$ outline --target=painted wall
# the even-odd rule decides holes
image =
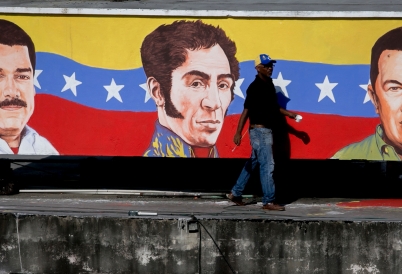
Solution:
[[[248,134],[245,127],[241,146],[236,147],[232,142],[249,84],[255,79],[254,59],[263,52],[277,61],[272,77],[280,106],[302,115],[300,123],[288,118],[286,126],[279,127],[276,144],[278,151],[295,159],[325,159],[333,157],[344,159],[399,160],[398,153],[402,151],[402,83],[402,75],[397,74],[401,51],[392,51],[380,57],[380,77],[370,99],[370,63],[371,49],[378,38],[387,32],[402,25],[402,20],[374,19],[336,19],[202,18],[202,25],[209,25],[206,39],[220,35],[208,33],[218,27],[237,47],[236,53],[214,46],[201,50],[183,51],[193,58],[183,58],[179,46],[194,41],[202,40],[202,32],[191,29],[192,22],[186,31],[179,35],[170,29],[180,20],[195,22],[194,18],[109,16],[3,15],[0,18],[15,23],[31,37],[36,49],[36,67],[24,72],[28,79],[15,76],[17,60],[25,60],[11,55],[6,50],[14,47],[6,46],[0,54],[2,101],[20,94],[36,92],[31,117],[29,111],[30,104],[26,107],[12,103],[0,108],[0,119],[17,122],[9,131],[5,122],[0,121],[1,149],[3,154],[12,154],[8,144],[14,144],[25,134],[31,132],[31,139],[22,137],[18,154],[96,155],[246,158],[250,153]],[[166,111],[166,98],[170,88],[164,88],[160,76],[171,80],[170,100],[176,111]],[[19,121],[9,116],[16,111],[26,112]],[[361,141],[368,137],[369,139],[337,154],[339,150],[350,144]],[[173,68],[173,76],[167,77],[160,73]],[[153,32],[162,25],[167,25],[158,33]],[[26,121],[32,131],[23,130]],[[190,37],[182,40],[181,35]]]

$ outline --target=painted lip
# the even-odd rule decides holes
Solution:
[[[196,123],[210,129],[214,129],[215,130],[221,123],[221,121],[217,120],[204,120],[202,121],[197,121]]]
[[[218,120],[204,120],[202,121],[197,121],[197,123],[204,124],[218,124],[222,123]]]
[[[2,106],[1,109],[9,111],[13,111],[18,110],[24,107],[20,106],[14,105],[9,105],[7,106]]]

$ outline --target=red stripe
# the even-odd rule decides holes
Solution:
[[[86,155],[109,156],[139,156],[143,154],[148,145],[153,133],[154,127],[154,122],[157,118],[156,113],[137,113],[122,111],[105,111],[86,107],[54,96],[42,94],[38,94],[35,98],[36,104],[34,114],[28,123],[43,136],[47,138],[62,155]]]
[[[345,146],[362,140],[375,132],[375,128],[379,123],[379,118],[344,117],[343,116],[305,113],[299,112],[303,117],[302,121],[298,123],[292,119],[287,119],[289,125],[293,127],[296,131],[305,132],[309,137],[310,141],[307,145],[299,138],[289,133],[290,143],[291,158],[296,159],[325,159],[329,158],[339,150]],[[251,150],[249,143],[249,137],[246,133],[241,145],[232,152],[232,150],[235,146],[232,141],[235,132],[237,127],[237,123],[240,115],[233,115],[226,118],[224,127],[219,138],[217,146],[221,157],[249,157]]]
[[[107,111],[90,108],[46,94],[38,94],[35,99],[36,104],[34,113],[29,122],[31,126],[50,141],[62,155],[91,155],[114,156],[141,156],[148,146],[154,130],[154,123],[157,118],[156,112]],[[322,115],[306,113],[299,113],[304,117],[301,122],[297,123],[293,120],[288,119],[288,123],[298,131],[306,132],[311,140],[308,144],[304,144],[302,140],[290,134],[291,150],[291,157],[297,159],[325,159],[330,157],[341,148],[353,142],[357,142],[374,133],[376,125],[380,122],[378,118],[365,118],[345,117],[333,115]],[[232,151],[235,146],[232,140],[237,127],[237,123],[240,115],[231,115],[226,117],[222,131],[217,142],[217,146],[220,157],[233,158],[240,158],[249,157],[251,150],[247,133],[244,138],[241,145]]]

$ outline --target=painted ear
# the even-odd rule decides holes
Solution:
[[[147,80],[147,85],[148,91],[150,95],[153,99],[154,100],[157,107],[162,107],[164,104],[165,103],[163,95],[162,95],[159,82],[153,77],[149,77]]]
[[[375,110],[377,114],[379,113],[378,104],[378,98],[371,84],[369,86],[368,84],[367,91],[368,93],[371,101],[373,104],[375,108]]]

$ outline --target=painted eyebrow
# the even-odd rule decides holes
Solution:
[[[186,73],[182,76],[182,80],[183,79],[188,76],[198,76],[207,80],[210,80],[210,76],[207,74],[203,72],[197,70],[194,70],[190,71]]]
[[[234,79],[233,75],[231,74],[221,74],[219,75],[218,76],[218,80],[224,79],[225,78],[229,78],[234,82],[235,82]]]
[[[31,68],[18,68],[17,67],[16,72],[21,73],[26,72],[30,72],[32,71]],[[0,72],[2,72],[5,70],[2,68],[0,68]]]
[[[207,74],[203,72],[197,70],[193,70],[186,73],[182,76],[182,79],[189,75],[194,76],[198,76],[207,80],[210,80],[210,75]],[[219,75],[218,76],[218,80],[225,79],[223,78],[228,78],[232,79],[233,82],[234,80],[234,78],[232,74],[221,74]]]
[[[386,84],[394,83],[392,84],[402,85],[402,83],[398,82],[400,81],[394,80],[386,80],[383,84],[384,87]]]
[[[17,67],[16,72],[20,73],[27,72],[32,72],[31,68],[18,68]]]

